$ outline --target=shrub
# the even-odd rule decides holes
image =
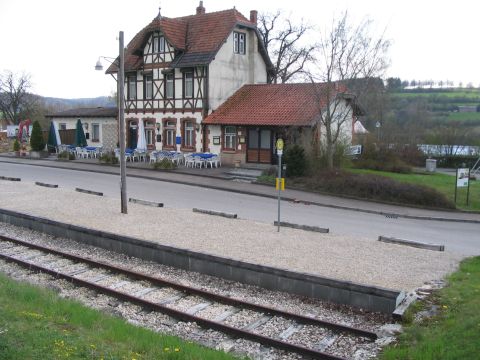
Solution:
[[[402,160],[400,154],[403,153],[403,148],[391,148],[384,146],[378,146],[370,141],[364,145],[362,153],[359,158],[352,162],[353,167],[381,171],[386,171],[400,173],[412,173],[412,167]],[[410,158],[415,158],[417,154],[414,149],[410,149],[408,153],[405,151],[405,159]]]
[[[325,171],[317,174],[316,176],[307,178],[297,178],[293,185],[315,191],[326,192],[389,202],[450,209],[454,209],[455,205],[443,194],[434,189],[424,186],[405,183],[397,181],[393,179],[381,176],[369,174],[353,174],[345,171],[337,170],[335,171]]]
[[[31,136],[30,140],[30,144],[33,151],[43,151],[45,148],[46,143],[45,142],[40,124],[37,120],[33,124]]]
[[[153,168],[157,170],[162,169],[174,169],[178,166],[176,164],[168,159],[165,158],[160,161],[153,164]]]
[[[60,153],[59,153],[57,157],[58,159],[71,160],[75,160],[75,155],[72,153],[67,152],[69,151],[64,151]]]
[[[114,152],[109,152],[101,155],[99,159],[99,162],[110,164],[118,164],[119,162],[118,158],[116,157]]]
[[[298,145],[294,145],[287,148],[285,152],[284,159],[287,166],[287,177],[294,177],[306,175],[305,174],[307,166],[306,158],[304,149]]]
[[[13,144],[13,151],[17,152],[20,151],[20,144],[18,140],[19,139],[15,139],[15,140]]]

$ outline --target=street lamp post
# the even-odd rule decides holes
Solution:
[[[118,108],[119,130],[120,161],[120,174],[121,178],[120,180],[121,202],[121,213],[127,214],[127,189],[126,178],[125,139],[125,129],[124,106],[124,36],[123,31],[119,31],[119,70],[117,78],[117,98]],[[96,70],[104,70],[99,58],[95,67]]]

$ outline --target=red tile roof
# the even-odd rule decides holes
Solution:
[[[298,126],[311,125],[319,113],[319,106],[326,107],[326,84],[300,83],[302,84],[267,84],[245,85],[235,93],[215,111],[204,120],[204,124],[255,125]],[[337,93],[347,91],[342,85],[340,90],[337,86]]]
[[[161,31],[164,35],[166,39],[176,50],[181,50],[184,54],[207,53],[212,53],[211,59],[219,49],[236,25],[242,25],[256,30],[256,24],[251,22],[235,9],[215,12],[199,14],[175,18],[157,17],[148,25],[139,32],[130,42],[127,47],[125,61],[125,71],[134,70],[140,68],[143,64],[143,48],[151,33],[155,31]],[[114,73],[119,70],[116,62],[107,69],[107,73]]]

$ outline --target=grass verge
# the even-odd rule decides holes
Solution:
[[[405,331],[399,338],[398,343],[385,348],[380,358],[384,360],[411,359],[425,360],[442,359],[447,360],[452,359],[478,359],[480,352],[480,256],[463,261],[460,265],[460,269],[448,278],[448,286],[439,291],[436,299],[440,309],[439,315],[419,323],[415,323],[406,326]]]
[[[234,359],[231,355],[202,347],[192,343],[183,341],[177,337],[162,335],[127,323],[122,319],[106,315],[98,311],[87,308],[77,302],[59,298],[54,292],[27,284],[14,281],[0,273],[0,359],[129,359]]]
[[[430,174],[419,174],[415,173],[411,174],[402,174],[390,172],[370,170],[360,169],[350,169],[351,173],[366,174],[373,174],[388,177],[401,182],[430,187],[445,195],[450,201],[454,202],[455,188],[455,177],[450,175],[438,173]],[[470,183],[469,206],[466,205],[467,188],[459,188],[457,192],[457,208],[464,210],[475,211],[480,211],[480,181],[471,181]]]

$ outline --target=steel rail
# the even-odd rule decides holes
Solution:
[[[346,332],[374,340],[378,337],[376,333],[370,331],[344,325],[334,323],[270,307],[213,293],[193,287],[183,285],[120,267],[97,262],[97,261],[80,256],[75,255],[47,247],[0,235],[0,240],[7,241],[23,246],[58,255],[76,261],[87,263],[93,266],[129,276],[136,279],[150,282],[155,285],[168,286],[187,293],[197,295],[214,300],[221,303],[249,309],[294,320],[304,324],[322,327],[338,332]]]

